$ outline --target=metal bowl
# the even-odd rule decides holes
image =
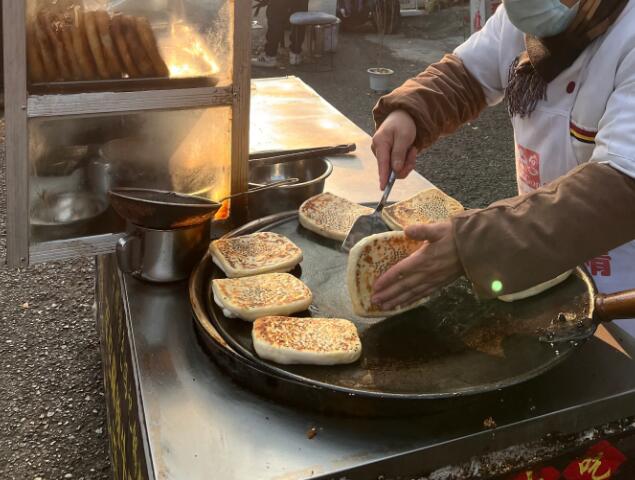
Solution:
[[[249,194],[249,214],[251,218],[257,218],[285,211],[296,209],[308,198],[323,192],[326,179],[331,175],[333,168],[331,162],[323,158],[314,158],[267,166],[251,167],[249,177],[250,187],[262,185],[275,181],[291,178],[298,178],[299,182],[295,184],[281,187],[266,191]]]
[[[79,224],[95,218],[102,214],[107,210],[108,206],[106,199],[88,192],[80,191],[75,192],[69,192],[49,194],[44,194],[37,199],[32,206],[30,214],[31,224],[35,226],[67,226]]]

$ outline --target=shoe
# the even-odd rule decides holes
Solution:
[[[270,68],[274,68],[278,66],[277,57],[271,57],[265,54],[261,54],[260,56],[251,59],[251,64],[255,67]]]
[[[289,61],[290,65],[300,65],[302,62],[302,56],[300,53],[296,53],[290,52],[289,55]]]

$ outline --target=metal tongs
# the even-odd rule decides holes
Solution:
[[[396,179],[395,173],[392,169],[382,197],[374,212],[369,215],[360,216],[353,225],[341,247],[344,252],[350,252],[353,246],[364,238],[375,234],[392,231],[380,216],[384,208]]]

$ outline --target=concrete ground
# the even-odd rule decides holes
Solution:
[[[93,318],[93,264],[91,259],[37,265],[22,273],[4,268],[0,272],[0,312],[2,337],[0,343],[0,480],[92,479],[105,480],[111,477],[109,461],[99,346]],[[316,73],[307,66],[254,72],[254,77],[292,75],[301,77],[341,111],[369,133],[374,129],[370,112],[378,97],[369,91],[366,69],[375,65],[395,69],[394,87],[418,72],[462,41],[466,33],[467,7],[455,7],[426,16],[404,18],[400,34],[383,38],[368,32],[340,34],[333,72]],[[484,113],[479,120],[440,142],[419,158],[417,170],[438,186],[470,207],[483,206],[496,199],[515,194],[512,134],[507,116],[501,106]],[[0,205],[0,249],[4,250],[6,242],[5,176],[3,170],[0,182],[3,187]],[[2,142],[4,146],[4,129],[2,123]]]

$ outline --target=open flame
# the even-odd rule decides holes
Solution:
[[[187,78],[213,75],[218,73],[220,69],[203,36],[189,26],[179,23],[173,22],[171,26],[171,31],[169,36],[164,41],[162,47],[169,70],[171,78]]]

